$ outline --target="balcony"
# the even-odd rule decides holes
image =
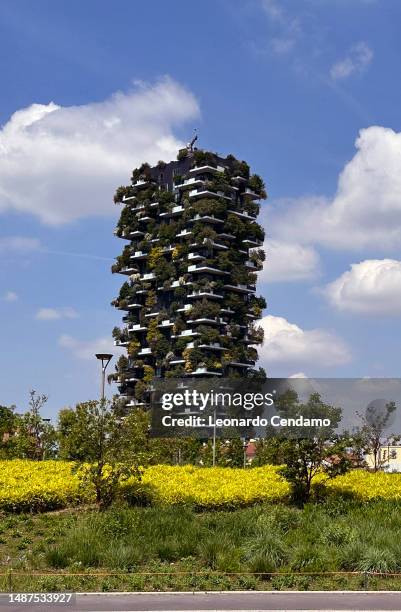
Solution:
[[[214,192],[210,190],[206,189],[201,190],[197,189],[194,189],[188,192],[190,193],[188,194],[189,198],[194,198],[192,199],[201,198],[222,198],[230,201],[233,199],[229,196],[226,196],[223,192],[219,191]]]
[[[181,232],[176,235],[177,238],[182,237],[186,237],[190,235],[192,235],[192,231],[185,229],[184,228]]]
[[[114,342],[114,346],[118,347],[127,346],[131,343],[130,342],[129,340],[115,340]]]
[[[188,266],[188,272],[197,273],[208,273],[218,275],[229,275],[229,273],[225,271],[206,265],[192,265]]]
[[[161,313],[159,312],[151,312],[153,313],[149,313],[145,314],[145,318],[151,318],[159,315]]]
[[[201,243],[194,243],[190,244],[191,249],[192,248],[201,248],[204,246],[208,246],[208,241],[205,237]],[[211,241],[211,246],[215,249],[226,250],[229,248],[225,245],[224,245]]]
[[[143,204],[139,204],[141,205],[134,206],[130,209],[134,212],[137,212],[143,210],[145,210],[145,205]]]
[[[168,362],[170,363],[168,364],[175,365],[185,364],[185,360],[181,358],[176,358],[178,359],[174,359]]]
[[[121,268],[118,273],[127,275],[131,275],[136,273],[138,272],[137,269],[131,266],[126,266],[122,268]]]
[[[222,233],[217,234],[222,238],[226,238],[225,239],[231,240],[235,239],[235,236],[231,234],[222,232],[224,233]]]
[[[141,281],[145,281],[154,280],[156,277],[155,273],[151,272],[152,273],[146,273],[142,275],[139,279]]]
[[[206,344],[202,344],[198,345],[199,350],[200,349],[204,349],[222,351],[227,351],[228,349],[215,342],[216,343]]]
[[[222,376],[222,374],[223,373],[212,370],[208,370],[207,367],[199,367],[194,371],[191,372],[187,375],[194,376],[203,375]]]
[[[192,305],[190,304],[185,304],[184,307],[177,309],[177,312],[182,312],[184,313],[190,311],[192,309]]]
[[[195,299],[204,297],[212,299],[223,299],[224,295],[218,294],[212,291],[197,291],[188,295],[187,298]]]
[[[216,166],[216,167],[208,165],[204,165],[204,166],[195,167],[189,170],[189,174],[208,173],[212,173],[214,174],[219,173],[223,173],[225,169],[221,166]]]
[[[151,348],[149,347],[145,347],[141,349],[142,350],[138,352],[138,356],[142,356],[151,355],[152,353]]]
[[[250,260],[248,260],[245,262],[245,266],[250,269],[255,270],[261,269],[260,268],[260,266],[259,266],[254,262]]]
[[[227,210],[227,213],[230,213],[235,215],[243,219],[245,219],[255,221],[257,217],[256,215],[252,215],[247,212],[248,211],[242,210],[244,211]]]
[[[141,308],[142,306],[142,304],[138,303],[134,303],[136,302],[132,303],[127,305],[127,309],[134,309]]]
[[[145,403],[143,402],[139,402],[139,401],[135,399],[131,399],[125,406],[131,408],[136,407],[140,407],[145,406]]]
[[[196,214],[193,218],[188,221],[190,223],[194,223],[198,221],[216,224],[220,224],[224,223],[224,220],[217,218],[212,215],[204,215]]]
[[[125,203],[132,200],[136,200],[136,196],[123,196],[122,201],[124,203]]]
[[[186,320],[188,324],[199,324],[218,325],[224,324],[228,323],[221,318],[219,317],[198,317],[200,318],[190,320]]]
[[[146,327],[139,323],[137,324],[135,324],[129,327],[128,326],[128,331],[131,332],[146,331],[147,329]]]
[[[188,260],[191,261],[198,261],[206,258],[203,256],[198,253],[190,252],[188,255]]]
[[[255,238],[253,239],[246,239],[242,240],[242,243],[252,248],[253,247],[259,247],[263,245],[263,241],[262,241]]]
[[[174,322],[170,321],[170,319],[166,319],[162,321],[158,324],[159,329],[160,328],[169,328],[174,326]]]
[[[253,200],[260,199],[260,198],[261,197],[248,187],[247,187],[243,193],[241,194],[244,196]]]
[[[141,251],[136,251],[131,255],[131,259],[145,259],[148,255],[148,253]]]
[[[138,218],[140,219],[137,219],[141,222],[148,222],[152,220],[152,217],[151,217],[147,215],[143,216]]]
[[[133,231],[128,234],[130,238],[137,238],[141,237],[145,235],[144,232],[143,232],[139,230],[134,230],[136,231]]]
[[[224,285],[224,288],[229,290],[232,291],[240,293],[252,293],[256,292],[256,287],[252,285],[248,285],[240,284],[235,285],[227,284],[228,285]]]
[[[181,333],[177,335],[171,336],[172,338],[189,337],[195,337],[201,335],[198,333],[191,329],[186,329],[181,332]]]
[[[230,314],[235,314],[235,311],[229,308],[221,308],[221,313]]]
[[[141,179],[133,183],[132,187],[136,189],[142,189],[148,187],[150,187],[155,182],[152,180],[143,180]]]
[[[160,213],[159,212],[159,217],[166,218],[177,216],[181,214],[184,210],[184,207],[181,205],[177,205],[172,207],[171,211]]]
[[[183,181],[185,182],[178,184],[176,184],[175,187],[177,189],[183,189],[192,186],[199,185],[203,185],[205,181],[202,179],[192,177],[190,178]]]
[[[230,367],[231,366],[245,368],[250,368],[254,366],[255,364],[255,362],[253,361],[248,363],[238,362],[229,362]]]

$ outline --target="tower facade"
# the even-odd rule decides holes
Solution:
[[[117,188],[114,200],[123,207],[114,235],[127,242],[111,271],[127,277],[112,305],[124,312],[122,327],[114,327],[113,334],[115,345],[126,347],[127,355],[121,356],[111,377],[117,382],[121,400],[127,407],[147,406],[150,384],[154,377],[265,377],[264,370],[255,368],[258,355],[255,347],[263,341],[263,331],[256,323],[266,305],[264,298],[256,296],[256,272],[262,268],[264,230],[257,222],[260,200],[266,198],[264,184],[260,176],[250,174],[249,166],[231,155],[224,157],[189,146],[179,151],[176,162],[159,162],[154,168],[145,163],[133,171],[130,185]]]

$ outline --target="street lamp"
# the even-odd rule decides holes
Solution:
[[[106,369],[113,356],[112,354],[96,354],[96,358],[102,362],[102,373],[101,394],[101,398],[103,403],[104,403],[105,397],[105,375]]]

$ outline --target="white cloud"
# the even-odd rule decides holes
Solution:
[[[366,70],[367,67],[371,62],[373,58],[373,52],[365,42],[361,42],[351,47],[348,55],[343,59],[335,63],[330,70],[330,75],[333,80],[344,79],[349,77],[354,74],[359,74]]]
[[[59,339],[59,345],[64,348],[69,349],[76,358],[87,360],[95,360],[95,353],[109,353],[118,356],[125,352],[121,347],[116,347],[111,337],[102,337],[89,341],[85,341],[77,339],[68,335],[62,335]]]
[[[284,242],[271,239],[267,241],[264,246],[266,254],[266,259],[263,269],[258,277],[259,282],[277,282],[300,281],[314,278],[319,274],[320,262],[319,256],[313,247],[301,245],[296,243]]]
[[[299,18],[291,16],[287,10],[276,0],[262,0],[261,7],[274,26],[275,33],[278,34],[270,39],[270,47],[274,54],[279,55],[284,55],[292,51],[296,44],[301,33],[301,26]]]
[[[13,291],[7,291],[4,296],[4,300],[8,302],[14,302],[18,300],[18,295]]]
[[[289,378],[307,378],[306,374],[302,372],[298,372],[289,376]]]
[[[59,309],[51,308],[40,308],[36,314],[36,319],[43,320],[76,319],[79,315],[73,308],[69,307],[57,308]]]
[[[0,131],[0,211],[13,210],[38,216],[44,223],[56,225],[91,215],[105,215],[114,213],[112,197],[117,186],[128,183],[133,168],[144,161],[155,163],[160,159],[174,159],[181,144],[174,135],[173,128],[199,115],[197,102],[192,94],[171,79],[166,78],[152,86],[139,85],[130,93],[117,93],[105,101],[80,106],[62,107],[55,104],[34,104],[15,113]]]
[[[401,134],[385,127],[374,126],[361,130],[356,142],[357,152],[340,174],[336,194],[331,200],[323,197],[307,197],[281,202],[281,210],[287,205],[286,212],[277,211],[271,220],[271,226],[275,237],[288,242],[312,243],[340,249],[361,249],[374,248],[381,251],[387,251],[401,246]]]
[[[328,331],[321,329],[302,330],[298,325],[291,323],[284,318],[268,315],[261,320],[261,325],[264,330],[265,336],[263,345],[259,350],[262,365],[282,364],[291,369],[305,365],[312,366],[317,369],[345,364],[351,360],[350,350],[343,340]]]
[[[401,314],[401,261],[390,259],[366,260],[356,264],[352,264],[350,270],[345,272],[338,278],[326,286],[324,293],[331,304],[339,310],[372,315]]]
[[[40,241],[35,238],[24,237],[18,236],[6,236],[0,238],[0,253],[19,252],[23,252],[36,251],[41,248]],[[1,188],[0,190],[0,203],[1,201]],[[0,182],[1,184],[1,177]]]

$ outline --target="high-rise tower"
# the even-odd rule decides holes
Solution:
[[[125,312],[123,317],[124,327],[113,329],[115,345],[127,347],[127,356],[120,357],[113,378],[119,385],[119,390],[128,407],[147,404],[149,384],[154,377],[216,376],[239,377],[265,377],[264,370],[255,368],[257,353],[255,346],[263,341],[263,332],[256,322],[266,304],[264,298],[255,296],[256,272],[261,269],[264,258],[263,245],[264,231],[256,220],[259,210],[258,200],[266,198],[264,183],[258,175],[250,175],[249,165],[229,155],[225,159],[216,154],[188,147],[179,151],[176,162],[159,162],[154,168],[145,163],[133,171],[131,185],[118,188],[114,200],[124,206],[114,234],[128,242],[111,271],[127,276],[118,296],[111,304]]]

